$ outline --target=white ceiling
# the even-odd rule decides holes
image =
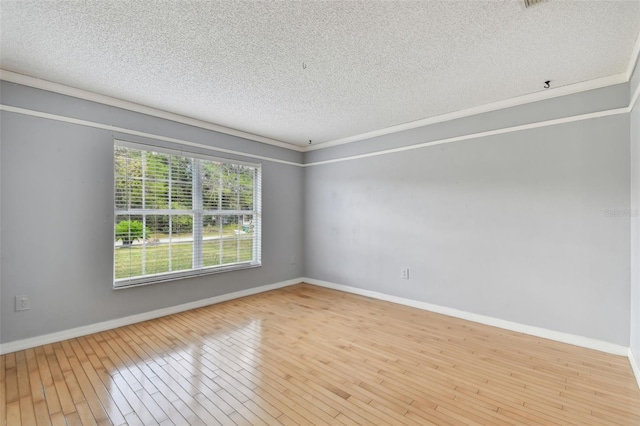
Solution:
[[[0,64],[3,69],[152,107],[296,145],[334,141],[409,122],[542,91],[545,79],[558,87],[626,72],[640,29],[640,1],[570,1],[550,0],[525,9],[523,1],[426,1],[240,2],[116,0],[70,1],[0,1]]]

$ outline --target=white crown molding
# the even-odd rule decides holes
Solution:
[[[629,112],[631,112],[635,106],[639,95],[640,95],[640,84],[638,84],[634,93],[631,98],[629,106]]]
[[[69,96],[123,109],[177,122],[184,124],[263,143],[300,152],[303,152],[303,147],[242,131],[207,122],[158,109],[111,97],[49,81],[40,79],[6,70],[0,69],[0,80],[6,81]]]
[[[640,95],[640,86],[639,84],[631,98],[629,107],[555,119],[481,132],[415,144],[362,154],[308,163],[301,163],[264,156],[256,155],[228,149],[215,147],[190,141],[153,134],[69,117],[6,105],[0,105],[0,111],[5,111],[58,121],[102,129],[131,135],[140,136],[203,149],[210,151],[218,152],[301,167],[309,167],[359,159],[417,149],[430,146],[467,140],[549,126],[631,112]],[[320,149],[317,146],[306,150]],[[435,117],[427,120],[433,120],[439,117]],[[616,79],[621,75],[615,75]]]
[[[640,54],[640,33],[639,33],[633,48],[629,62],[627,66],[626,73],[625,71],[627,81],[630,81],[632,75]]]
[[[588,81],[560,87],[450,113],[398,125],[340,139],[309,146],[299,146],[226,127],[134,103],[76,88],[0,69],[0,79],[10,82],[120,108],[197,127],[251,140],[300,152],[307,152],[346,144],[357,141],[448,121],[525,104],[628,82],[631,75],[629,71],[637,59],[640,48],[640,36],[634,48],[632,59],[629,63],[627,71],[623,73]]]
[[[419,149],[431,146],[462,141],[520,131],[602,117],[631,112],[631,107],[603,111],[522,125],[442,139],[362,154],[308,163],[304,164],[263,156],[245,153],[238,151],[215,147],[185,140],[158,135],[74,118],[0,104],[0,111],[4,111],[68,123],[91,127],[121,133],[155,139],[187,146],[195,147],[219,153],[231,154],[255,159],[268,161],[300,167],[310,167],[347,161]],[[640,84],[633,99],[637,100],[640,90]]]
[[[469,134],[465,135],[398,147],[384,150],[320,161],[308,163],[304,164],[304,167],[310,167],[360,159],[365,158],[419,149],[431,146],[468,140],[497,135],[550,126],[597,118],[627,113],[631,111],[631,107],[601,111],[593,113],[567,117],[522,125]]]
[[[471,116],[535,102],[578,93],[628,82],[627,72],[601,78],[546,90],[484,105],[414,121],[381,129],[344,138],[308,146],[303,150],[305,152],[323,149],[390,134]]]
[[[636,360],[633,354],[632,348],[628,348],[628,357],[634,374],[639,388],[640,388],[640,365]]]
[[[419,149],[431,146],[468,140],[532,129],[597,118],[631,112],[633,105],[626,108],[615,109],[545,121],[475,133],[431,141],[362,154],[308,163],[300,163],[263,156],[246,153],[238,151],[215,147],[185,140],[167,137],[159,135],[68,117],[0,104],[0,111],[4,111],[68,123],[91,127],[121,133],[138,136],[204,149],[214,152],[235,155],[300,167],[310,167],[360,159],[365,158]],[[633,98],[635,103],[640,93],[640,84]]]
[[[160,140],[172,143],[204,149],[210,151],[223,153],[284,164],[301,167],[300,163],[263,156],[202,144],[181,139],[173,138],[109,125],[84,120],[37,111],[6,105],[0,104],[0,111],[4,111],[46,119],[68,123],[90,127],[137,136]]]
[[[539,337],[617,355],[628,356],[629,348],[624,346],[591,338],[541,328],[468,312],[416,300],[403,298],[373,291],[353,287],[305,277],[301,278],[303,282],[332,289],[360,295],[425,310],[479,323]]]
[[[299,278],[266,285],[187,303],[107,321],[102,322],[30,338],[0,344],[0,355],[26,349],[100,332],[177,313],[235,299],[265,292],[301,283]]]

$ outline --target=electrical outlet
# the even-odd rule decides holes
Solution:
[[[408,280],[409,278],[409,269],[408,267],[405,267],[401,268],[401,279],[405,279]]]
[[[30,306],[29,297],[25,295],[19,295],[15,297],[15,311],[20,311],[29,310]]]

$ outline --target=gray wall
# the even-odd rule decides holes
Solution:
[[[620,115],[552,126],[356,160],[308,167],[306,173],[305,270],[308,277],[426,302],[516,322],[589,337],[627,346],[629,342],[630,221],[629,216],[629,114]],[[373,151],[396,145],[426,141],[457,134],[465,119],[366,141]],[[576,105],[575,96],[548,101],[547,111],[563,112],[563,105]],[[322,159],[354,154],[354,146],[325,149]],[[629,89],[627,85],[615,100],[607,99],[612,105],[627,106]],[[410,280],[400,280],[400,268],[410,267]],[[312,154],[305,161],[319,160],[319,154]],[[592,109],[599,109],[596,96]]]
[[[112,290],[113,176],[113,138],[142,142],[154,142],[138,137],[2,111],[1,116],[1,234],[0,341],[4,343],[148,311],[303,276],[302,246],[303,168],[263,161],[263,267],[116,291]],[[227,148],[294,161],[301,161],[300,153],[245,140],[235,143],[238,138],[93,103],[2,82],[3,103],[86,119]],[[18,294],[30,295],[31,310],[14,313],[14,297]]]
[[[637,100],[630,114],[631,176],[631,205],[630,209],[631,225],[631,254],[630,307],[630,346],[636,362],[640,362],[640,216],[640,107]],[[632,96],[640,84],[640,71],[637,65],[630,86],[630,95]]]
[[[626,345],[631,341],[638,359],[639,266],[635,255],[632,268],[629,247],[639,252],[640,232],[633,210],[640,202],[640,121],[637,107],[632,113],[500,135],[346,162],[301,168],[263,160],[263,267],[117,291],[112,290],[112,243],[113,199],[112,143],[114,138],[173,147],[165,142],[5,112],[0,113],[0,342],[9,342],[303,276],[330,281]],[[123,110],[2,81],[2,103],[53,113],[293,162],[309,162],[397,147],[453,136],[628,105],[630,85],[622,85],[512,108],[305,154]],[[32,310],[15,313],[12,300],[17,293],[31,296]],[[411,280],[399,279],[401,266],[411,267]],[[630,271],[634,276],[630,303]]]

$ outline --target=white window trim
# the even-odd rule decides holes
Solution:
[[[116,146],[180,156],[251,167],[257,169],[257,189],[254,193],[254,207],[253,211],[239,210],[203,210],[201,205],[195,206],[194,210],[199,210],[199,217],[206,215],[236,215],[249,214],[253,215],[254,225],[253,258],[257,260],[225,264],[194,269],[156,274],[149,274],[139,277],[115,279],[115,245],[113,252],[113,289],[117,290],[207,275],[252,268],[261,267],[262,235],[262,164],[200,154],[187,151],[170,149],[149,144],[136,143],[122,140],[114,139],[114,147]],[[113,195],[114,217],[119,214],[193,214],[193,210],[178,210],[141,209],[115,210],[115,185],[116,181],[115,176],[113,180],[114,186]],[[194,233],[194,246],[203,244],[201,240],[197,242]],[[114,230],[112,236],[115,232],[115,219],[114,222]]]

